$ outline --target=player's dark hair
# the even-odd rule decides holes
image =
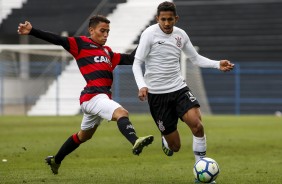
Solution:
[[[177,15],[176,8],[175,4],[171,2],[166,1],[160,4],[159,5],[157,9],[157,16],[159,16],[161,11],[172,11],[175,16]]]
[[[104,16],[100,15],[96,15],[92,17],[91,17],[89,21],[89,27],[95,27],[101,22],[103,22],[108,24],[111,22]]]

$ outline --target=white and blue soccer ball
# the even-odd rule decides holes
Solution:
[[[193,168],[193,171],[195,178],[196,179],[201,182],[204,183],[209,183],[213,181],[215,181],[218,176],[220,172],[219,166],[217,162],[213,159],[211,158],[206,157],[202,158],[196,162]]]

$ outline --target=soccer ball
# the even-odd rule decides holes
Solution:
[[[202,158],[196,162],[193,168],[193,171],[195,178],[196,179],[201,182],[204,183],[209,183],[215,180],[219,174],[220,171],[219,166],[215,160],[211,158],[205,157],[203,158]]]

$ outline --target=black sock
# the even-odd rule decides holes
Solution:
[[[58,164],[62,163],[61,162],[65,157],[66,156],[77,148],[78,148],[81,143],[82,143],[78,138],[77,134],[73,134],[75,135],[70,136],[62,146],[58,152],[55,156],[55,162]]]
[[[136,133],[133,126],[129,120],[128,117],[120,117],[122,118],[118,119],[117,124],[120,131],[127,139],[127,140],[131,142],[132,145],[134,145],[135,141],[139,138],[136,135]]]

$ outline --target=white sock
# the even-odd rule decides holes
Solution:
[[[203,137],[195,137],[193,134],[193,151],[195,156],[195,160],[196,162],[201,158],[205,157],[206,153],[206,138],[205,134]]]
[[[165,136],[162,136],[162,140],[164,145],[167,149],[171,150],[169,147],[167,142],[165,138],[163,137]]]

